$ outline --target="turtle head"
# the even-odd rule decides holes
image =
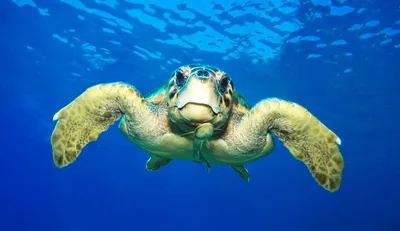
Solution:
[[[200,64],[193,64],[180,67],[174,71],[170,79],[168,87],[167,101],[169,117],[172,122],[179,125],[183,124],[191,126],[195,126],[204,123],[211,123],[216,127],[223,125],[229,117],[232,109],[233,85],[231,78],[224,72],[218,68],[212,66]]]

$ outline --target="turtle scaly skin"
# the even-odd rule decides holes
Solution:
[[[216,67],[202,64],[194,64],[181,67],[174,71],[167,83],[146,96],[142,96],[133,86],[121,82],[101,84],[89,88],[68,105],[55,114],[53,120],[58,120],[51,138],[54,163],[60,168],[66,166],[74,161],[88,143],[93,141],[111,125],[122,117],[119,128],[122,133],[135,144],[150,154],[146,167],[149,171],[155,171],[166,165],[172,160],[184,160],[205,163],[208,171],[213,164],[229,165],[243,180],[250,181],[250,174],[244,165],[269,155],[274,149],[274,141],[270,133],[274,133],[295,158],[305,163],[315,180],[328,191],[334,192],[340,187],[344,162],[338,146],[341,142],[338,136],[330,130],[302,106],[295,103],[275,98],[265,99],[251,107],[234,88],[232,79],[223,71]]]

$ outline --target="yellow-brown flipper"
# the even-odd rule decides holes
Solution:
[[[236,132],[251,136],[262,136],[271,130],[283,143],[295,157],[305,163],[316,181],[328,191],[333,192],[339,189],[341,183],[342,173],[344,166],[344,161],[342,156],[338,147],[341,143],[339,137],[324,125],[314,116],[303,107],[295,103],[274,98],[264,100],[255,105],[243,118],[237,128]]]
[[[62,167],[66,166],[74,161],[80,153],[83,148],[90,142],[97,140],[98,136],[117,120],[124,114],[129,117],[132,122],[139,121],[151,113],[149,104],[134,87],[124,83],[116,82],[117,83],[101,84],[89,88],[69,104],[54,115],[53,120],[58,120],[52,135],[51,140],[54,161],[57,167]]]

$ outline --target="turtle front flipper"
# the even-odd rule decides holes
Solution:
[[[51,137],[51,141],[53,152],[53,158],[56,166],[61,168],[73,162],[88,143],[96,140],[100,134],[108,129],[108,127],[120,118],[122,114],[129,115],[130,120],[139,123],[151,114],[150,106],[135,88],[127,84],[116,82],[117,83],[101,84],[89,88],[68,105],[63,108],[54,115],[53,120],[58,120]]]
[[[240,123],[235,131],[238,136],[243,137],[261,137],[271,131],[283,142],[284,146],[288,148],[292,155],[304,162],[317,182],[327,190],[333,192],[339,189],[341,183],[342,173],[344,166],[344,161],[338,146],[342,143],[338,136],[329,129],[314,116],[303,107],[298,104],[274,98],[275,99],[267,99],[260,102],[251,109],[248,113],[244,115]]]

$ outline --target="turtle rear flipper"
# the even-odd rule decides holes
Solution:
[[[250,181],[250,174],[244,165],[231,165],[232,169],[237,173],[238,173],[240,177],[244,180],[248,182]]]
[[[51,137],[51,141],[53,152],[53,158],[56,166],[61,168],[73,162],[88,143],[96,140],[101,133],[107,130],[109,126],[119,119],[121,115],[129,113],[133,120],[146,116],[146,112],[150,112],[149,105],[135,88],[127,84],[116,82],[118,83],[101,84],[90,87],[73,101],[54,115],[53,120],[58,120]]]
[[[154,155],[152,155],[148,160],[146,163],[146,169],[149,171],[156,171],[160,169],[161,167],[166,166],[168,165],[171,160],[166,158]]]
[[[341,142],[338,136],[330,130],[315,117],[303,107],[294,103],[273,98],[261,101],[250,110],[243,118],[235,131],[242,137],[262,137],[270,130],[283,142],[284,146],[288,148],[292,155],[303,162],[308,168],[317,182],[327,190],[333,192],[339,189],[341,183],[342,173],[344,166],[344,161],[338,146]]]

